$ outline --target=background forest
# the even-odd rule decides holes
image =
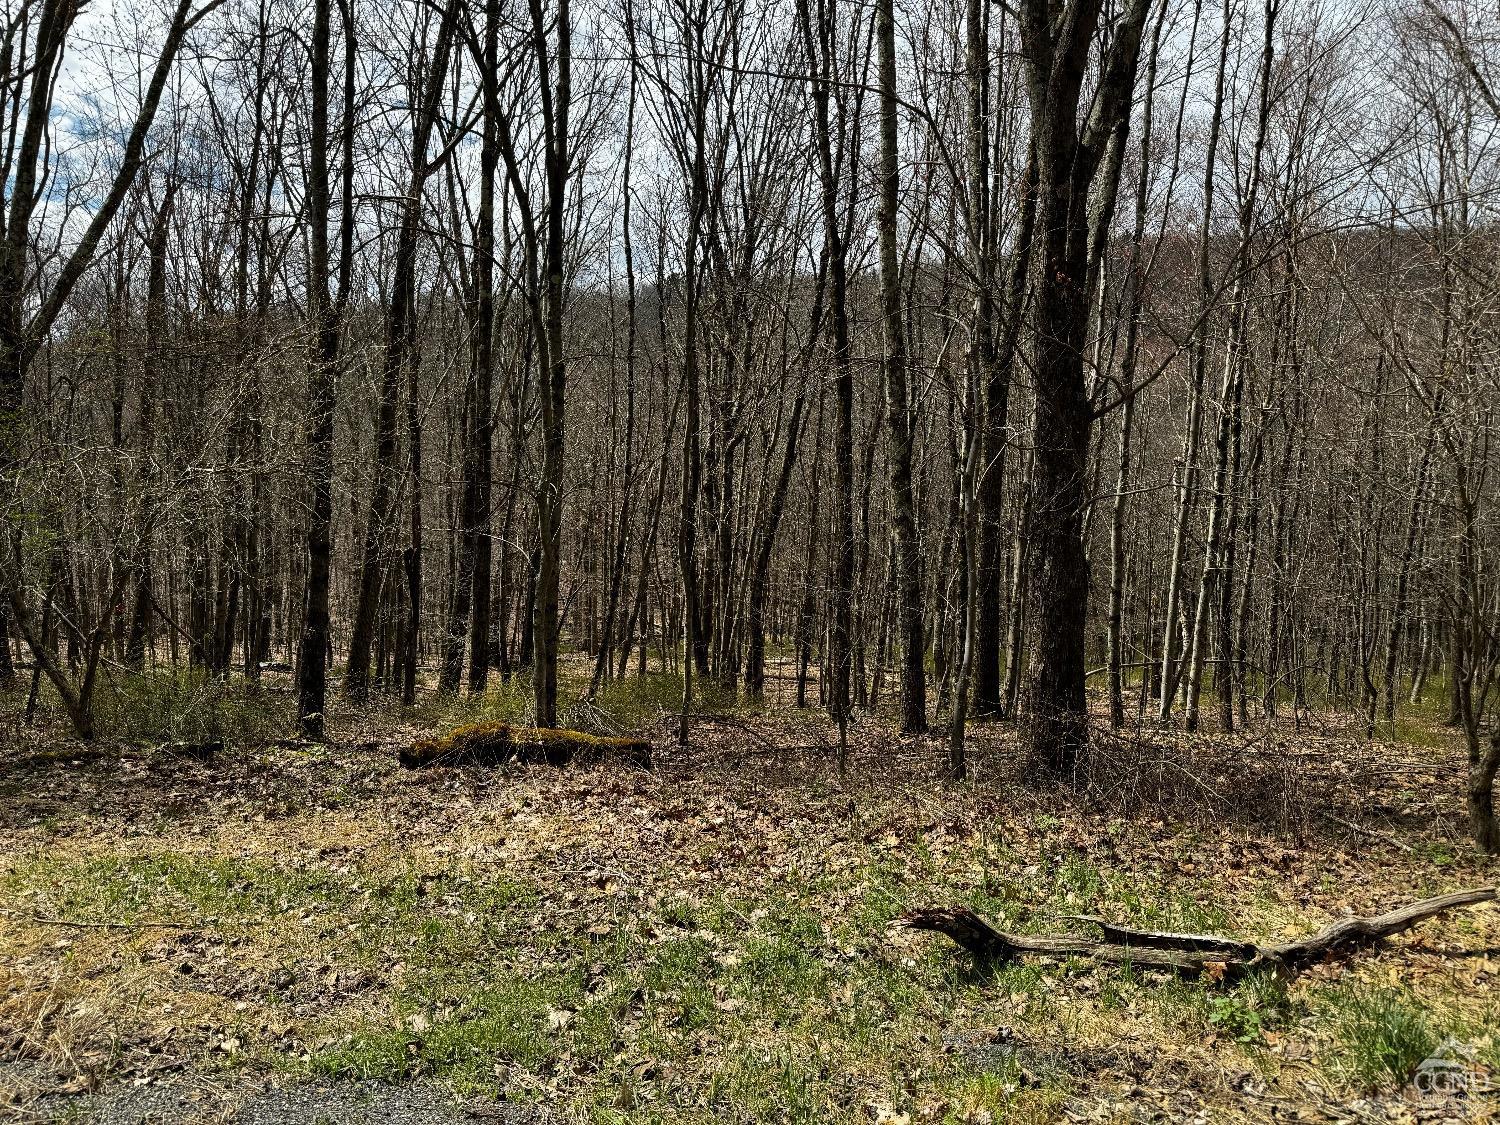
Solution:
[[[1494,405],[1496,114],[1486,77],[1491,29],[1467,10],[1152,4],[1079,10],[1083,27],[987,4],[908,10],[794,6],[475,7],[454,3],[322,11],[311,30],[272,3],[179,10],[154,71],[132,51],[104,51],[154,17],[21,5],[12,15],[8,104],[11,607],[0,674],[36,656],[86,737],[98,675],[187,666],[255,681],[266,666],[297,665],[303,729],[319,732],[328,675],[345,698],[483,690],[492,678],[531,677],[540,725],[557,725],[559,654],[592,658],[586,696],[615,677],[680,669],[690,712],[696,680],[760,696],[770,667],[839,720],[899,697],[902,728],[1020,714],[1039,760],[1072,769],[1085,678],[1119,726],[1140,717],[1227,729],[1327,705],[1390,724],[1398,701],[1442,696],[1479,751],[1495,657]]]

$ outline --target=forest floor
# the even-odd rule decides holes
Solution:
[[[0,1118],[23,1121],[172,1122],[645,1122],[1450,1121],[1500,1118],[1500,909],[1488,905],[1431,921],[1379,947],[1316,966],[1288,983],[1261,974],[1231,984],[1071,960],[977,968],[944,938],[891,926],[910,907],[967,903],[1012,930],[1086,932],[1085,913],[1147,926],[1282,940],[1348,912],[1373,913],[1443,891],[1495,882],[1497,868],[1466,845],[1461,809],[1462,749],[1433,725],[1400,742],[1366,742],[1332,719],[1250,735],[1101,740],[1102,782],[1082,795],[1027,785],[1008,726],[975,728],[972,781],[955,787],[937,780],[943,739],[895,739],[882,718],[856,726],[847,777],[839,777],[825,724],[814,713],[771,707],[697,721],[688,749],[670,743],[670,718],[645,716],[661,747],[653,771],[628,766],[398,769],[394,748],[462,715],[334,714],[331,745],[229,749],[207,764],[118,740],[85,749],[49,726],[7,728],[0,751]],[[1417,1089],[1413,1071],[1435,1052],[1457,1063],[1466,1090],[1450,1097]]]

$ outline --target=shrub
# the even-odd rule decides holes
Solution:
[[[1247,1046],[1260,1044],[1265,1032],[1285,1023],[1291,1012],[1291,1005],[1284,982],[1270,972],[1256,972],[1243,978],[1228,992],[1210,997],[1207,1018],[1209,1023],[1225,1036]]]
[[[396,708],[391,717],[397,721],[425,724],[445,730],[451,730],[466,726],[494,723],[518,726],[529,725],[534,715],[534,698],[529,674],[521,673],[504,680],[492,673],[485,691],[476,695],[462,694],[447,696],[435,694],[421,695],[412,709]]]
[[[289,698],[241,680],[220,680],[199,669],[172,669],[110,676],[99,684],[95,705],[96,726],[100,734],[125,741],[150,744],[173,742],[204,743],[220,740],[226,745],[262,746],[282,736],[292,720]]]
[[[648,729],[666,716],[679,714],[682,706],[683,679],[679,673],[653,672],[643,676],[630,674],[602,685],[591,704],[610,728],[638,731]],[[737,703],[736,685],[711,678],[696,677],[694,681],[692,714],[696,717],[722,717],[733,713]]]

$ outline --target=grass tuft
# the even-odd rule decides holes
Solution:
[[[1288,1022],[1293,1010],[1285,982],[1270,972],[1255,972],[1238,981],[1230,991],[1208,997],[1208,1023],[1225,1036],[1245,1046],[1256,1046],[1262,1044],[1266,1032],[1280,1028]]]
[[[1352,1079],[1366,1089],[1390,1083],[1401,1084],[1408,1080],[1418,1065],[1432,1053],[1440,1041],[1424,1011],[1405,989],[1350,986],[1331,993],[1328,998],[1334,1012],[1334,1026],[1337,1037],[1344,1049],[1343,1064]]]

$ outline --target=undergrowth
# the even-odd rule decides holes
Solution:
[[[97,733],[101,736],[139,744],[222,742],[231,746],[260,747],[285,736],[295,718],[290,694],[269,689],[239,677],[220,679],[199,668],[106,674],[96,690],[94,710]]]

